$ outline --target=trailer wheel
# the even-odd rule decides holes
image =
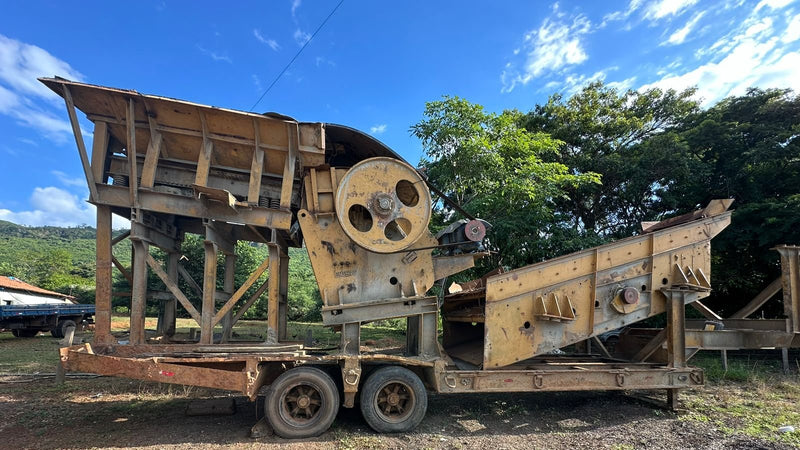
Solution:
[[[371,428],[378,432],[385,433],[395,433],[411,431],[421,422],[425,415],[427,408],[427,395],[424,385],[417,375],[405,368],[397,366],[387,366],[377,370],[368,377],[362,389],[360,406],[364,418]]]
[[[282,373],[271,385],[265,400],[265,412],[276,434],[286,439],[303,438],[317,436],[327,430],[333,422],[339,409],[339,393],[331,377],[321,370],[313,367],[298,367]]]

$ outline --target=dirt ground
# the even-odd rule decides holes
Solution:
[[[331,430],[316,438],[290,442],[273,435],[251,439],[249,430],[263,414],[262,402],[252,403],[245,398],[221,391],[103,377],[69,377],[64,385],[56,385],[51,374],[56,364],[57,340],[43,335],[28,341],[0,335],[0,448],[219,448],[251,448],[267,446],[306,449],[397,448],[466,449],[597,448],[620,449],[651,448],[800,448],[800,378],[797,374],[786,376],[762,360],[731,360],[729,371],[720,372],[716,355],[696,361],[705,365],[709,382],[705,387],[682,393],[682,411],[672,413],[624,392],[595,392],[430,396],[427,416],[413,433],[386,436],[373,432],[364,422],[358,409],[341,409]],[[187,406],[225,397],[234,399],[237,411],[232,415],[187,416]],[[782,434],[777,429],[792,424],[798,431]],[[663,392],[650,394],[663,399]]]
[[[792,442],[751,436],[740,428],[746,425],[732,416],[705,417],[697,413],[697,402],[720,401],[719,397],[739,397],[748,389],[740,385],[710,386],[683,396],[692,409],[674,414],[622,393],[557,393],[448,396],[431,395],[426,420],[412,433],[397,435],[379,435],[368,429],[357,410],[341,409],[334,426],[320,437],[298,441],[288,441],[273,435],[255,439],[248,436],[250,428],[262,414],[259,404],[235,396],[237,411],[231,416],[186,416],[185,411],[188,404],[228,393],[108,378],[69,379],[65,385],[56,386],[51,378],[22,383],[5,383],[0,386],[0,408],[3,418],[0,428],[4,448],[80,448],[103,447],[152,448],[206,448],[210,447],[253,448],[269,444],[284,448],[433,448],[437,449],[592,448],[630,449],[641,448],[792,448]],[[5,381],[21,380],[25,377],[4,377]]]

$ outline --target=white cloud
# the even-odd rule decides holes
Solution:
[[[621,92],[626,91],[632,88],[637,79],[636,75],[631,77],[620,81],[608,82],[606,86],[613,88]]]
[[[610,22],[624,20],[628,19],[632,14],[640,8],[642,4],[642,0],[630,0],[627,9],[613,12],[605,15],[602,22],[599,27],[602,28],[606,26]]]
[[[306,44],[306,42],[310,40],[311,36],[310,34],[298,28],[294,31],[293,37],[298,46],[302,46]]]
[[[333,67],[337,66],[335,65],[337,64],[333,61],[321,56],[317,56],[315,60],[316,66],[319,67],[323,65],[327,65]]]
[[[373,134],[381,134],[385,132],[387,128],[387,124],[380,124],[378,125],[372,126],[370,129],[370,133]]]
[[[783,35],[781,39],[782,43],[790,43],[800,39],[800,13],[792,18],[788,25],[786,30]]]
[[[198,51],[199,49],[202,53],[208,56],[215,61],[222,61],[227,63],[232,64],[233,62],[231,58],[224,54],[220,54],[216,52],[207,49],[197,44]]]
[[[566,67],[577,65],[587,60],[588,56],[584,48],[584,37],[591,31],[591,22],[583,15],[576,16],[567,21],[562,21],[564,14],[556,13],[554,17],[546,18],[539,28],[528,32],[524,35],[523,46],[525,60],[521,70],[516,69],[514,64],[509,63],[501,75],[501,80],[503,84],[502,92],[510,92],[519,84],[525,85],[532,80],[547,73],[555,72]]]
[[[15,40],[0,34],[0,81],[14,91],[23,95],[30,95],[55,101],[60,104],[61,100],[59,96],[38,81],[38,77],[47,77],[60,76],[68,79],[80,81],[84,79],[83,75],[73,68],[67,63],[59,59],[40,47]]]
[[[768,7],[773,10],[782,8],[793,2],[795,0],[763,0],[759,2],[755,8],[756,12],[764,7]]]
[[[294,0],[292,1],[291,10],[291,14],[293,18],[295,18],[297,9],[301,6],[301,0]]]
[[[792,18],[784,30],[774,14],[770,16],[759,13],[760,8],[756,8],[750,15],[740,22],[738,26],[708,47],[699,49],[695,53],[696,58],[705,60],[702,64],[692,69],[686,68],[683,73],[668,71],[660,74],[661,79],[640,87],[641,91],[655,86],[664,89],[670,88],[679,90],[694,86],[698,89],[697,95],[706,107],[728,96],[745,94],[749,87],[770,88],[800,88],[800,53],[794,48],[779,44],[793,41],[800,38],[800,31],[793,31],[794,27],[800,26],[800,19]]]
[[[48,138],[57,143],[63,143],[72,132],[71,125],[55,113],[56,108],[63,108],[63,100],[56,94],[37,80],[38,77],[49,77],[58,76],[79,81],[83,80],[83,76],[66,62],[59,59],[40,47],[12,39],[0,34],[0,113],[16,119],[17,123],[39,130]]]
[[[67,186],[85,187],[87,182],[84,177],[71,177],[65,173],[57,170],[54,170],[50,172],[63,184]]]
[[[651,20],[656,20],[664,18],[668,16],[676,16],[682,14],[685,9],[695,4],[698,0],[658,0],[648,5],[644,13],[644,18]]]
[[[276,40],[263,37],[258,29],[253,29],[253,33],[257,40],[269,46],[272,50],[277,51],[280,49],[280,45],[278,44]]]
[[[92,205],[82,201],[75,195],[65,190],[51,186],[49,187],[36,187],[30,197],[31,210],[15,212],[8,209],[0,209],[0,219],[24,225],[35,226],[49,225],[60,226],[74,226],[87,225],[94,226],[96,222],[96,208]],[[113,224],[114,228],[129,228],[129,221],[118,217],[114,216]]]
[[[745,41],[738,45],[719,62],[710,62],[681,75],[673,75],[640,88],[642,91],[655,86],[664,89],[670,88],[679,90],[694,86],[698,86],[698,95],[706,107],[730,95],[743,95],[750,86],[757,86],[763,88],[775,87],[782,88],[790,87],[797,88],[797,82],[800,78],[800,54],[793,52],[782,53],[776,50],[777,37],[765,42]]]
[[[691,19],[681,28],[672,33],[666,42],[665,42],[660,45],[676,45],[681,44],[685,41],[689,34],[700,19],[705,15],[705,10],[695,15],[692,19]]]

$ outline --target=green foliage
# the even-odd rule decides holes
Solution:
[[[13,276],[40,287],[73,295],[82,303],[94,303],[95,267],[95,229],[88,227],[69,228],[51,227],[26,227],[0,220],[0,275]],[[304,249],[291,248],[289,270],[289,320],[313,321],[321,318],[321,299],[307,253]],[[241,286],[255,269],[269,256],[267,246],[239,241],[236,247],[236,267],[234,279],[234,288]],[[204,252],[202,236],[188,234],[182,246],[182,263],[195,281],[202,285]],[[129,268],[131,259],[130,241],[125,239],[114,247],[114,254],[124,267]],[[267,296],[265,292],[243,317],[248,318],[266,318],[267,306]],[[113,270],[113,292],[130,292],[130,285],[125,277],[117,270]],[[200,297],[181,276],[178,286],[194,305],[199,308],[201,301]],[[116,296],[112,299],[114,311],[126,314],[129,309],[130,297]],[[148,271],[148,290],[166,290],[165,286],[152,271]],[[224,256],[220,255],[218,262],[217,289],[223,290]],[[268,277],[267,270],[258,281],[243,296],[248,299]],[[166,268],[166,254],[156,248],[151,248],[151,252]],[[158,301],[148,301],[147,313],[154,316],[158,313]],[[178,315],[189,316],[180,306]]]
[[[686,206],[703,205],[713,198],[735,198],[732,225],[715,239],[712,245],[715,292],[710,303],[725,313],[732,313],[780,275],[779,255],[770,249],[778,244],[800,244],[800,116],[800,97],[787,90],[766,90],[752,89],[745,95],[726,99],[707,110],[691,116],[683,128],[681,136],[697,164],[692,177],[670,191],[675,202]],[[777,303],[765,312],[771,316],[783,313]]]
[[[564,226],[572,229],[567,233],[576,242],[563,250],[568,250],[595,245],[600,240],[629,236],[637,230],[640,221],[655,219],[658,214],[676,208],[664,195],[670,187],[683,182],[691,175],[690,166],[685,157],[687,149],[672,130],[699,107],[690,98],[694,93],[693,89],[682,91],[652,89],[641,93],[632,90],[621,92],[598,81],[586,86],[583,90],[566,100],[559,94],[552,95],[545,105],[538,105],[524,119],[524,125],[529,131],[548,133],[563,143],[551,160],[564,164],[577,174],[593,172],[602,175],[602,183],[592,183],[571,187],[568,196],[558,199],[556,214]]]
[[[493,251],[502,251],[502,259],[497,257],[485,258],[483,263],[486,268],[502,264],[513,266],[523,265],[544,258],[541,244],[546,237],[544,232],[553,221],[553,203],[555,199],[564,196],[568,187],[573,189],[598,182],[597,174],[587,173],[576,175],[569,172],[567,166],[557,162],[545,162],[544,156],[555,153],[560,143],[544,133],[531,133],[518,126],[523,116],[517,111],[505,111],[499,114],[485,112],[481,106],[457,97],[444,97],[441,101],[427,102],[423,119],[411,127],[411,132],[421,140],[426,158],[421,162],[431,182],[468,212],[489,221],[493,226],[488,235],[488,242]],[[439,199],[435,204],[434,229],[456,218],[452,207]]]

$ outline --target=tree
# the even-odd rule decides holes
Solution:
[[[725,313],[733,313],[780,274],[779,257],[771,248],[780,244],[800,244],[800,96],[794,95],[791,90],[769,90],[751,89],[745,95],[726,99],[705,111],[699,112],[688,118],[681,135],[694,160],[699,162],[698,168],[687,181],[670,189],[670,194],[676,203],[690,207],[704,204],[714,198],[735,198],[732,225],[713,241],[712,246],[715,299],[711,303]]]
[[[630,90],[621,92],[600,82],[593,82],[567,100],[560,94],[553,94],[545,105],[538,105],[524,117],[523,124],[530,132],[547,133],[562,142],[557,151],[546,155],[549,161],[561,163],[578,174],[597,173],[602,176],[602,183],[587,183],[568,188],[568,195],[557,199],[556,214],[568,228],[561,231],[587,247],[606,239],[624,237],[634,233],[642,220],[653,220],[665,212],[674,210],[676,205],[663,195],[671,186],[681,183],[691,175],[691,161],[684,157],[688,150],[673,130],[690,114],[698,110],[698,105],[691,98],[695,91],[691,89],[683,91],[652,89],[642,93]]]
[[[572,174],[564,163],[544,161],[544,155],[555,154],[560,142],[543,133],[530,132],[518,126],[523,116],[517,111],[505,111],[499,114],[485,112],[482,106],[457,97],[445,97],[441,100],[427,103],[422,120],[411,127],[411,132],[421,140],[425,154],[421,164],[431,182],[469,213],[489,221],[493,226],[488,235],[490,249],[499,253],[485,260],[484,267],[503,264],[515,267],[551,257],[543,243],[548,236],[553,220],[553,206],[556,199],[565,196],[567,187],[574,190],[600,181],[595,173]],[[457,217],[456,211],[439,198],[434,204],[433,228],[437,228]]]

